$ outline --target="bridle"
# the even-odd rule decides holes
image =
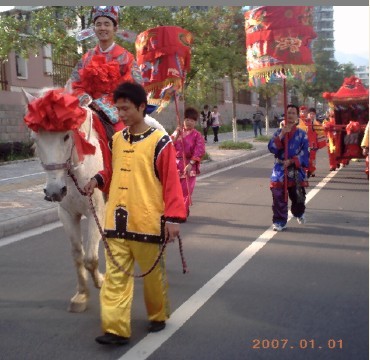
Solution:
[[[41,164],[44,170],[48,171],[59,170],[67,170],[68,173],[71,170],[72,166],[72,156],[74,145],[74,143],[71,147],[71,150],[70,155],[67,160],[63,163],[55,163],[45,164],[45,163],[41,161]]]

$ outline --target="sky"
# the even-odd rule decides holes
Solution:
[[[335,47],[337,51],[348,53],[369,59],[369,21],[370,15],[369,10],[369,6],[334,6],[334,29]],[[13,7],[0,6],[0,11],[4,11]]]
[[[359,56],[369,58],[369,6],[334,6],[334,30],[335,46],[336,50],[347,53],[352,53]]]

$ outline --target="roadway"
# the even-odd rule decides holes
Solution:
[[[75,275],[69,245],[62,228],[57,226],[52,230],[42,226],[30,236],[16,235],[0,243],[0,340],[0,360],[79,359],[122,359],[178,360],[257,359],[368,359],[369,329],[369,256],[368,249],[369,203],[368,182],[364,173],[364,162],[351,162],[350,166],[329,174],[326,152],[319,152],[317,176],[311,180],[307,200],[307,225],[299,225],[294,218],[289,221],[287,230],[280,233],[271,231],[271,194],[268,187],[273,158],[269,155],[202,176],[198,180],[194,195],[190,218],[182,227],[184,250],[190,273],[183,275],[177,244],[170,244],[167,257],[170,301],[173,315],[164,331],[147,336],[146,329],[147,323],[143,301],[141,280],[136,282],[132,319],[132,336],[130,344],[124,347],[106,347],[95,343],[94,338],[100,333],[98,290],[93,288],[90,280],[91,296],[88,310],[80,315],[66,312],[69,299],[75,292]],[[100,247],[101,268],[104,272],[102,245]]]

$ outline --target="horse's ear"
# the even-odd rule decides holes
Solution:
[[[35,97],[29,93],[24,90],[23,87],[21,89],[24,96],[27,104],[31,103],[32,101],[36,99],[36,97]]]
[[[72,82],[70,78],[66,83],[64,89],[65,87],[65,93],[72,94],[73,91],[72,86]]]

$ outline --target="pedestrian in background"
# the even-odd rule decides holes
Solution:
[[[208,105],[204,105],[204,107],[202,111],[201,112],[201,126],[203,130],[203,134],[205,143],[207,143],[207,141],[208,131],[211,126],[212,122],[212,117],[211,112]]]
[[[261,111],[259,107],[257,107],[256,111],[253,115],[253,123],[254,137],[257,137],[259,131],[260,136],[262,136],[262,120],[264,116],[263,112]]]
[[[184,202],[187,212],[188,217],[190,213],[189,207],[191,204],[191,198],[196,182],[196,176],[200,174],[200,162],[205,153],[205,144],[200,132],[195,129],[195,127],[198,117],[198,112],[195,108],[189,107],[185,109],[184,116],[184,123],[182,128],[179,126],[171,136],[176,150],[176,162],[182,188]]]
[[[270,188],[272,193],[273,201],[272,209],[273,211],[273,230],[277,231],[281,231],[286,228],[288,217],[288,203],[285,198],[285,171],[287,171],[287,188],[289,197],[291,201],[291,212],[297,219],[298,223],[305,224],[305,189],[308,185],[305,169],[308,165],[309,160],[308,141],[306,132],[296,126],[298,120],[299,108],[291,104],[287,106],[286,118],[284,126],[276,131],[268,143],[268,150],[275,155],[275,162],[270,179]],[[288,149],[287,156],[285,158],[285,146]]]
[[[221,116],[218,110],[218,106],[214,106],[211,114],[212,120],[212,128],[214,135],[214,143],[216,143],[219,141],[218,138],[218,134],[220,126],[222,125]]]

